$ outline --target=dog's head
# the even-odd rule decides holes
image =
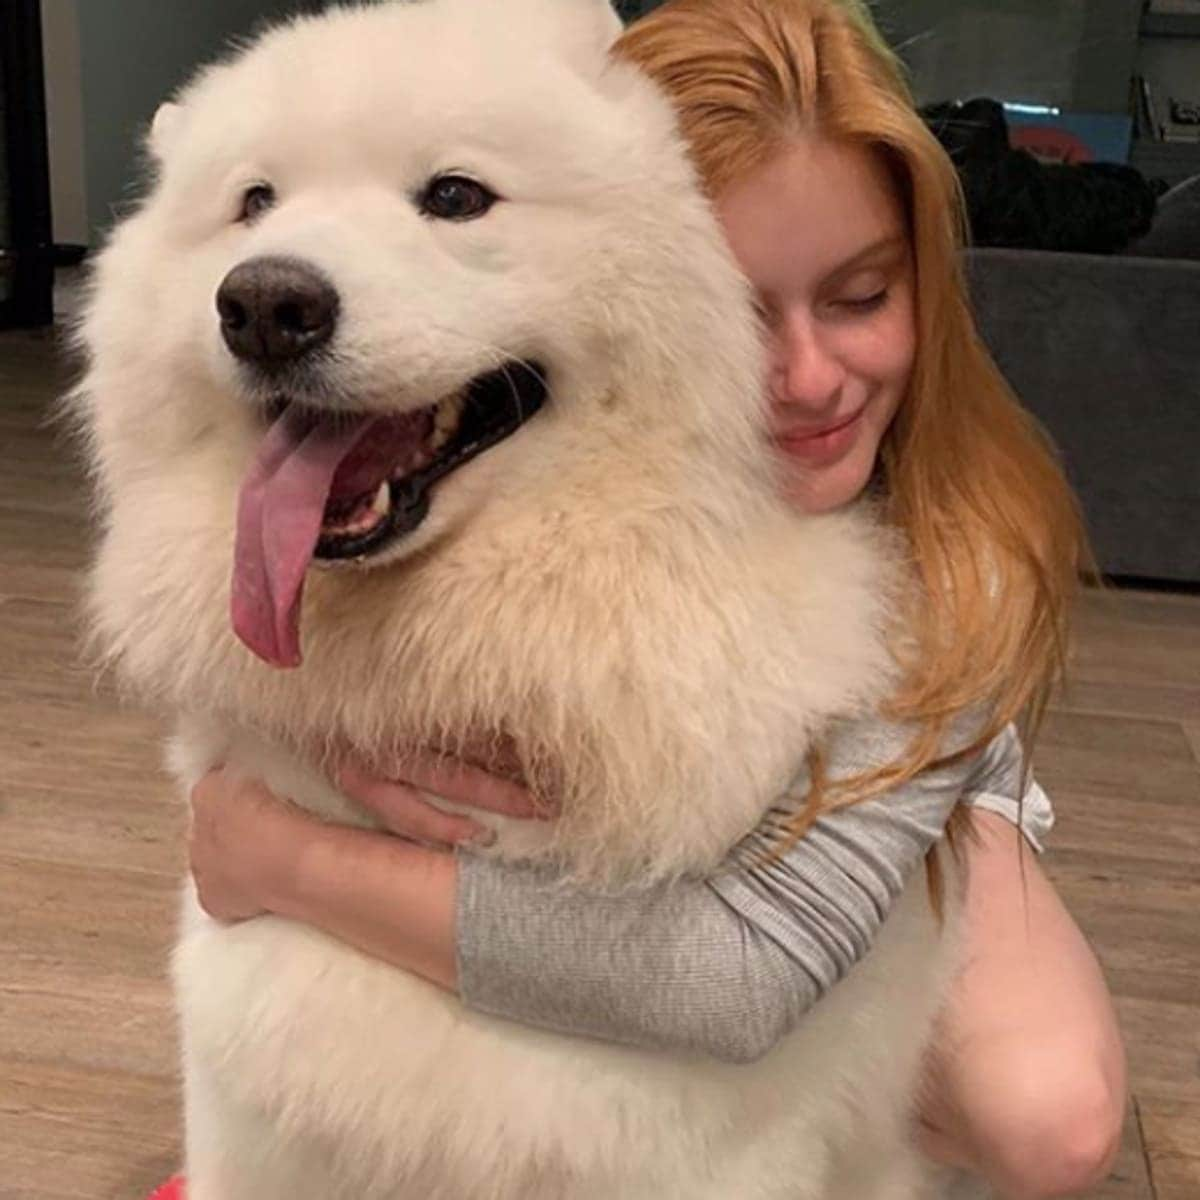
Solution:
[[[147,144],[156,166],[153,190],[104,251],[84,332],[92,364],[81,390],[113,522],[143,522],[142,543],[220,528],[228,544],[236,630],[261,657],[280,665],[298,662],[297,616],[302,582],[312,563],[378,570],[438,542],[503,488],[549,489],[589,443],[649,444],[646,457],[690,456],[699,475],[706,444],[728,464],[753,441],[758,405],[748,381],[757,348],[741,285],[688,168],[667,105],[640,75],[608,57],[619,26],[606,0],[426,0],[341,9],[272,30],[232,59],[205,70],[156,117]]]
[[[672,870],[715,862],[792,772],[790,742],[805,715],[838,709],[877,666],[872,545],[831,518],[803,522],[776,496],[762,410],[761,345],[748,293],[688,163],[669,105],[638,72],[608,55],[617,27],[605,0],[426,0],[350,6],[281,27],[201,75],[158,115],[148,141],[156,166],[152,190],[101,255],[83,329],[90,364],[77,393],[106,523],[89,596],[97,646],[130,686],[167,708],[211,713],[315,759],[335,745],[381,767],[414,746],[512,746],[529,781],[563,799],[557,842],[582,871]],[[294,665],[304,632],[304,670],[269,671],[232,636],[231,624],[261,659]]]

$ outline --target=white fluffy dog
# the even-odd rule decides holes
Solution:
[[[148,143],[158,171],[151,195],[103,252],[84,330],[91,363],[79,390],[105,525],[91,590],[96,634],[125,681],[178,718],[172,761],[185,788],[218,759],[260,776],[302,805],[342,821],[363,819],[327,782],[328,753],[349,748],[381,768],[413,747],[516,758],[527,778],[562,797],[561,821],[503,829],[495,853],[556,863],[566,877],[631,888],[713,868],[785,788],[823,721],[873,704],[892,679],[884,632],[895,565],[868,511],[807,519],[780,502],[759,399],[761,348],[747,295],[687,164],[668,106],[642,77],[607,57],[618,26],[604,0],[432,0],[341,9],[280,28],[200,76],[156,118]],[[228,928],[205,917],[188,891],[175,967],[184,1038],[191,1200],[816,1200],[898,1200],[922,1193],[903,1125],[921,1045],[940,993],[947,953],[919,884],[902,903],[869,959],[764,1062],[736,1066],[569,1039],[466,1012],[456,998],[305,927],[271,917]]]

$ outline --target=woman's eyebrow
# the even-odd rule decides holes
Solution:
[[[907,239],[902,232],[882,237],[868,245],[834,270],[826,277],[825,286],[835,286],[857,271],[874,264],[875,260],[889,257],[899,249],[907,250]]]

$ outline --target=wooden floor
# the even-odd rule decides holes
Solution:
[[[178,1108],[172,1021],[164,978],[181,857],[182,813],[159,774],[155,721],[119,707],[78,662],[75,609],[87,537],[85,491],[69,454],[42,424],[62,374],[51,335],[0,334],[0,1200],[138,1200],[178,1162]],[[1124,1151],[1115,1178],[1091,1195],[1113,1200],[1200,1200],[1200,597],[1120,593],[1086,606],[1074,693],[1052,713],[1037,759],[1039,777],[1058,803],[1059,823],[1048,864],[1075,914],[1097,946],[1119,1005],[1130,1054],[1133,1092]]]

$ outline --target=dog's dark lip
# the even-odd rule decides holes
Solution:
[[[463,413],[458,430],[426,467],[389,482],[390,508],[386,518],[363,535],[321,536],[313,554],[316,561],[360,560],[375,556],[420,526],[430,511],[430,490],[433,484],[513,434],[540,410],[548,398],[544,368],[537,362],[512,360],[500,368],[475,378],[465,387]],[[281,415],[289,402],[277,399],[268,406],[268,417]]]

